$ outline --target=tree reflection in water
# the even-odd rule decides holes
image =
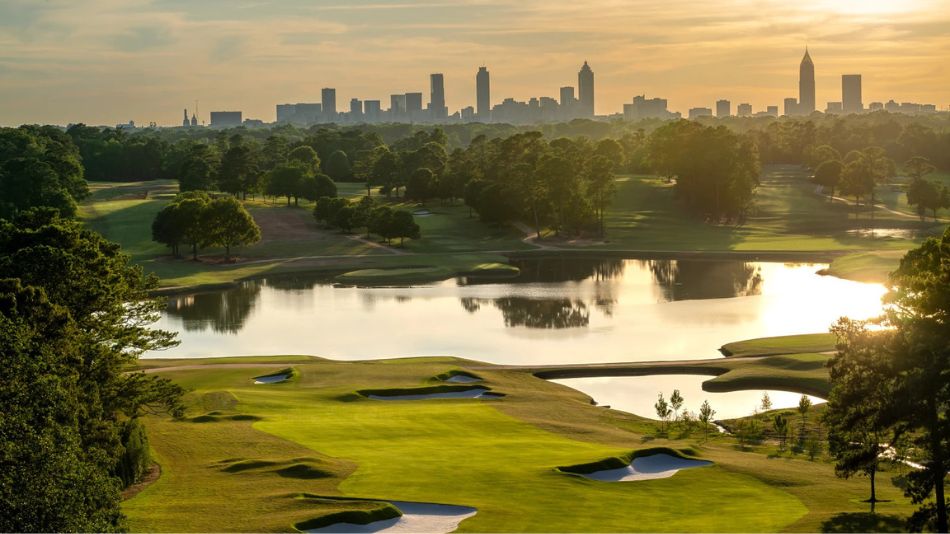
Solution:
[[[649,266],[655,281],[667,301],[674,301],[696,299],[710,299],[757,295],[761,293],[762,278],[760,269],[756,264],[733,261],[673,260],[651,260],[646,262]]]
[[[217,333],[227,333],[234,334],[240,331],[255,305],[261,290],[260,282],[256,281],[242,282],[236,287],[221,291],[174,297],[169,298],[166,310],[168,315],[181,319],[185,330],[190,332],[210,329]]]
[[[588,326],[590,313],[587,307],[582,301],[566,299],[533,299],[521,297],[508,297],[493,299],[493,304],[502,312],[506,327],[512,327],[523,326],[528,328],[551,329],[576,328]]]

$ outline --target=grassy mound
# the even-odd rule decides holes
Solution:
[[[468,371],[455,369],[436,375],[433,379],[440,381],[445,381],[457,376],[469,378],[475,380],[484,380],[484,378],[473,373]]]
[[[719,349],[722,354],[728,357],[735,356],[773,355],[804,353],[814,353],[831,351],[835,350],[836,337],[829,333],[818,333],[814,334],[808,334],[759,338],[728,343],[724,345]]]
[[[294,527],[301,532],[325,527],[338,523],[347,523],[363,525],[379,521],[400,517],[402,513],[390,503],[366,501],[367,509],[351,510],[330,513],[322,516],[296,523]],[[352,505],[352,501],[347,501],[332,499],[326,499],[330,501],[334,501],[344,505]]]
[[[322,469],[316,467],[307,463],[295,463],[275,471],[278,475],[289,478],[306,479],[328,478],[333,476],[332,472]]]
[[[424,395],[440,393],[448,393],[469,391],[475,389],[479,389],[487,392],[491,389],[482,386],[460,385],[455,385],[444,384],[440,385],[408,388],[363,389],[359,390],[356,393],[364,397],[375,396],[390,397],[410,395]]]
[[[823,269],[820,273],[854,281],[873,283],[887,283],[889,273],[897,269],[904,251],[876,251],[863,253],[852,254],[834,259],[827,269]]]
[[[455,274],[450,268],[431,266],[412,267],[389,269],[364,269],[347,272],[336,277],[336,281],[344,284],[365,285],[406,284],[440,281],[451,277]]]
[[[695,451],[691,448],[681,449],[675,449],[668,447],[654,447],[643,449],[635,450],[623,455],[609,457],[596,461],[587,463],[563,466],[558,466],[555,470],[566,473],[582,475],[593,473],[599,471],[623,468],[628,466],[632,463],[634,459],[659,454],[665,454],[683,459],[694,460]]]
[[[509,264],[497,262],[476,264],[472,269],[461,273],[464,276],[470,277],[499,278],[517,277],[520,273],[520,268]]]
[[[258,380],[271,378],[275,377],[286,376],[286,379],[281,382],[274,382],[277,384],[290,381],[294,379],[299,376],[299,372],[293,367],[289,367],[281,370],[263,375],[253,377],[253,380]]]

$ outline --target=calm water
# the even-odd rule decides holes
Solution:
[[[474,283],[460,279],[409,288],[342,288],[313,276],[284,277],[247,282],[231,290],[173,297],[158,327],[180,332],[181,346],[146,357],[193,357],[271,354],[308,354],[347,360],[426,355],[452,355],[495,363],[529,364],[713,358],[719,356],[718,347],[730,341],[756,337],[823,331],[841,315],[864,319],[880,312],[883,287],[815,275],[825,265],[710,261],[572,260],[526,260],[519,278],[495,283]],[[600,403],[649,415],[658,390],[673,389],[653,378],[612,378],[563,381],[592,395]],[[737,408],[761,396],[754,394],[707,394],[710,399],[732,397]],[[686,381],[699,377],[662,377],[677,380],[686,391]],[[647,396],[630,393],[652,383]]]

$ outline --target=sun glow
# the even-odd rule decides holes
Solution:
[[[867,15],[904,13],[916,11],[922,8],[921,4],[921,0],[825,0],[824,7],[831,11],[843,14]]]

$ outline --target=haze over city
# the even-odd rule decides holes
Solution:
[[[475,104],[475,71],[484,64],[491,70],[493,104],[505,98],[558,97],[558,87],[576,84],[579,65],[588,60],[597,74],[596,114],[619,113],[635,94],[667,98],[672,110],[714,106],[717,99],[751,103],[757,111],[797,94],[800,57],[806,44],[814,57],[818,109],[841,98],[841,74],[862,73],[865,102],[897,100],[935,103],[939,109],[947,109],[950,7],[935,0],[809,0],[792,4],[770,0],[687,0],[658,4],[641,1],[600,0],[575,4],[535,0],[399,1],[312,2],[140,0],[121,2],[110,0],[32,2],[15,0],[0,4],[0,124],[85,122],[91,124],[142,123],[181,124],[181,109],[199,101],[199,110],[241,109],[245,116],[273,122],[276,103],[319,101],[321,87],[335,87],[341,107],[353,97],[386,101],[391,93],[429,92],[429,73],[444,73],[446,104],[451,112]]]

